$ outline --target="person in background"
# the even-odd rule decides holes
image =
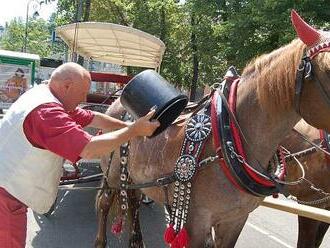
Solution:
[[[23,69],[19,68],[15,71],[15,73],[6,83],[6,96],[13,102],[22,94],[27,90],[27,80],[25,77]]]
[[[0,123],[0,221],[0,247],[8,248],[25,247],[27,220],[27,207],[40,214],[46,213],[54,203],[57,193],[59,181],[62,174],[62,163],[64,158],[74,163],[82,158],[87,159],[98,158],[111,152],[122,144],[135,137],[152,135],[156,128],[160,125],[158,121],[149,121],[154,114],[154,110],[132,123],[127,123],[104,114],[79,108],[78,104],[86,100],[91,80],[89,72],[77,64],[71,62],[62,65],[55,69],[47,84],[40,84],[25,93],[15,101],[5,115]],[[112,131],[94,137],[82,129],[87,126],[108,130]]]

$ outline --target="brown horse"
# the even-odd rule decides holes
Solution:
[[[325,209],[330,209],[330,204],[329,197],[325,194],[312,189],[309,180],[317,189],[321,189],[325,192],[330,192],[330,186],[329,182],[330,172],[330,160],[325,153],[316,149],[312,149],[312,146],[307,142],[302,141],[301,137],[296,132],[292,132],[285,140],[282,145],[293,154],[297,153],[300,154],[298,159],[302,164],[306,174],[305,177],[308,181],[303,181],[296,185],[288,186],[289,193],[294,196],[303,203]],[[319,247],[326,232],[329,226],[329,224],[299,216],[298,218],[299,226],[299,230],[297,248],[308,248]],[[302,120],[295,127],[296,130],[303,134],[310,141],[325,148],[324,141],[319,130],[311,126]],[[293,159],[287,162],[287,181],[294,181],[301,177],[302,173],[298,165],[297,167]]]
[[[330,53],[324,52],[320,53],[311,60],[313,68],[314,77],[306,80],[303,88],[295,98],[295,89],[296,71],[306,48],[310,48],[311,44],[310,40],[305,38],[305,35],[319,38],[311,28],[305,24],[301,25],[301,19],[293,12],[293,20],[300,38],[304,41],[296,40],[269,54],[261,56],[247,66],[243,73],[237,92],[236,111],[236,117],[247,141],[243,143],[246,154],[246,160],[250,165],[261,164],[265,171],[268,166],[268,162],[285,136],[289,134],[292,127],[299,121],[301,117],[314,126],[330,131],[330,107],[323,96],[330,93],[328,82],[330,78]],[[191,238],[189,247],[233,247],[245,223],[250,212],[254,210],[263,199],[236,189],[219,167],[219,161],[215,161],[194,176],[190,205],[190,210],[186,225],[187,230]],[[172,173],[184,138],[186,118],[172,126],[153,139],[139,138],[130,141],[129,166],[129,173],[134,183],[140,183]],[[119,155],[118,150],[114,155],[108,174],[108,185],[118,187],[119,177]],[[105,223],[109,209],[99,209],[99,231],[96,242],[96,246],[105,247]],[[163,189],[157,187],[141,189],[147,195],[159,203],[164,203],[165,199]],[[105,205],[109,207],[115,204],[115,194],[110,194],[106,191],[98,200],[98,207]],[[107,114],[119,117],[124,111],[119,102],[115,101],[110,107]],[[216,149],[211,138],[206,143],[202,159],[214,155]],[[129,247],[143,247],[142,241],[131,238]],[[104,171],[108,171],[108,158],[104,158],[102,165]],[[213,226],[216,234],[212,239],[211,230]],[[169,185],[169,191],[173,193],[173,185]],[[321,83],[322,89],[318,88],[317,83]],[[132,230],[136,235],[138,230]]]

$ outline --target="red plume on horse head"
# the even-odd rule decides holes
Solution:
[[[302,42],[303,41],[306,44],[308,48],[307,53],[311,58],[321,52],[328,51],[330,51],[330,33],[328,32],[319,31],[308,24],[301,18],[295,10],[291,10],[291,20],[294,27],[298,36]]]

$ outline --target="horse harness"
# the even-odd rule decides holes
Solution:
[[[193,178],[199,170],[205,168],[217,159],[226,176],[240,190],[249,193],[255,196],[263,197],[271,195],[275,195],[282,191],[284,185],[281,180],[285,177],[285,157],[280,147],[273,160],[275,165],[275,171],[268,172],[259,165],[259,170],[255,169],[246,162],[246,156],[243,149],[241,138],[244,136],[235,117],[236,93],[238,83],[237,75],[221,82],[211,93],[208,97],[203,98],[201,102],[191,116],[186,126],[184,139],[179,158],[176,162],[175,167],[173,172],[148,182],[137,184],[132,184],[129,175],[127,166],[128,162],[129,143],[123,144],[120,149],[121,161],[120,172],[120,202],[123,216],[127,208],[127,190],[140,189],[150,187],[163,187],[165,196],[165,205],[169,215],[169,226],[166,231],[164,236],[165,240],[168,244],[180,243],[179,247],[185,247],[188,239],[184,225],[188,216],[191,191]],[[304,59],[297,72],[296,88],[295,93],[295,106],[298,113],[300,106],[300,97],[303,87],[303,78],[310,78],[312,70],[310,61]],[[201,160],[200,157],[204,146],[210,135],[212,132],[216,149],[216,154],[205,159]],[[174,183],[174,189],[172,206],[169,205],[168,192],[168,185]],[[109,161],[109,168],[111,163],[111,158]],[[328,141],[326,145],[330,145]]]
[[[261,166],[258,172],[246,162],[246,158],[241,143],[240,137],[242,137],[246,143],[249,149],[249,146],[240,128],[235,116],[235,96],[239,79],[237,79],[233,82],[223,81],[219,88],[223,90],[215,92],[218,97],[214,97],[212,107],[216,109],[210,112],[216,112],[219,118],[212,117],[212,121],[219,120],[212,127],[213,130],[220,130],[214,133],[214,139],[217,148],[217,152],[223,148],[222,152],[224,160],[220,160],[220,164],[227,176],[238,189],[241,189],[256,196],[264,196],[273,195],[275,198],[280,192],[288,196],[284,185],[291,185],[283,180],[286,173],[286,160],[295,159],[317,151],[322,151],[330,164],[330,135],[320,129],[320,134],[321,144],[317,145],[295,129],[293,129],[302,139],[311,145],[311,147],[295,154],[285,154],[285,148],[280,146],[273,158],[273,169],[269,172],[259,172],[263,170]],[[312,202],[313,205],[321,203],[330,199],[330,194],[318,188],[310,181],[303,177],[297,180],[298,183],[303,181],[307,182],[311,189],[322,193],[326,197]],[[316,80],[321,91],[323,88],[318,77]],[[312,205],[308,202],[302,202],[302,203]],[[270,161],[270,166],[272,165],[272,161]],[[297,74],[301,71],[298,69]]]
[[[212,101],[213,101],[211,113],[212,113],[212,124],[213,130],[217,130],[219,132],[214,132],[214,141],[219,155],[222,154],[224,159],[220,161],[220,165],[226,175],[235,186],[242,191],[249,193],[256,196],[267,196],[279,193],[282,187],[275,179],[283,176],[283,173],[277,176],[264,171],[260,165],[260,172],[251,167],[246,161],[246,156],[243,149],[240,136],[244,137],[235,116],[235,112],[236,92],[239,79],[237,79],[233,82],[226,80],[220,85],[220,89],[216,91]],[[277,166],[284,163],[282,155]]]
[[[127,190],[131,190],[152,187],[163,187],[165,196],[165,204],[169,217],[169,225],[165,232],[164,238],[167,243],[172,245],[180,243],[178,247],[185,247],[188,241],[187,232],[184,226],[188,217],[190,201],[194,177],[198,171],[205,168],[218,158],[221,167],[226,175],[239,189],[257,196],[267,196],[279,192],[280,188],[279,184],[274,179],[276,176],[272,174],[268,176],[249,167],[241,155],[236,149],[235,141],[231,135],[229,114],[231,110],[228,108],[227,98],[232,80],[224,80],[217,89],[213,90],[209,97],[204,98],[195,110],[187,123],[185,130],[185,135],[179,158],[177,159],[173,173],[164,176],[145,183],[137,184],[132,184],[128,172],[128,155],[129,143],[123,144],[120,149],[120,186],[119,190],[120,194],[121,214],[125,218],[127,206]],[[200,157],[206,142],[211,136],[211,132],[213,133],[214,141],[216,147],[216,154],[201,160]],[[169,205],[168,192],[168,185],[174,182],[174,189],[172,206]],[[280,166],[282,160],[278,158],[277,165]],[[111,162],[110,158],[108,169],[105,176],[107,176]],[[280,169],[278,171],[282,172],[284,170]],[[106,184],[107,188],[111,188]]]
[[[298,136],[300,138],[311,145],[310,147],[300,151],[292,153],[289,151],[285,151],[285,155],[284,157],[286,161],[290,161],[294,158],[300,158],[316,152],[319,151],[323,152],[325,155],[330,165],[330,134],[328,133],[324,130],[319,130],[320,138],[320,142],[321,143],[317,144],[311,141],[304,135],[295,129],[293,129],[293,133],[294,131]]]
[[[313,80],[314,80],[322,98],[329,107],[330,105],[330,96],[329,96],[320,80],[314,72],[313,67],[312,60],[315,56],[321,52],[323,51],[321,50],[314,52],[316,53],[311,53],[311,51],[307,49],[307,52],[305,51],[299,66],[297,70],[296,79],[295,89],[294,100],[294,104],[296,112],[300,115],[301,115],[300,108],[301,96],[303,91],[304,85],[305,80],[309,82]]]
[[[283,168],[284,160],[292,158],[292,154],[284,157],[279,148],[277,156],[277,172],[279,167],[281,172],[270,174],[264,171],[262,172],[257,171],[247,164],[244,152],[242,148],[237,151],[236,146],[241,147],[241,141],[239,139],[240,128],[235,129],[234,126],[238,126],[233,109],[235,107],[234,98],[239,80],[233,82],[233,78],[237,78],[237,74],[228,80],[224,80],[209,96],[202,99],[201,104],[194,105],[198,107],[198,111],[205,112],[207,108],[211,108],[212,130],[218,130],[213,133],[217,154],[200,161],[194,166],[195,170],[192,175],[197,171],[204,168],[218,158],[220,162],[220,166],[233,184],[239,189],[257,196],[267,196],[279,193],[284,186],[276,182],[278,178],[284,178],[285,168]],[[165,195],[167,195],[167,188],[166,186],[177,181],[179,175],[176,169],[174,172],[148,182],[137,184],[128,184],[127,181],[129,179],[127,170],[124,169],[125,165],[121,170],[126,172],[121,174],[122,181],[120,186],[121,190],[121,194],[125,195],[124,190],[145,188],[152,187],[164,187]],[[305,56],[302,60],[302,62],[297,71],[297,75],[295,95],[295,106],[298,113],[300,102],[300,96],[302,91],[304,78],[311,78],[312,66],[309,57]],[[187,126],[200,125],[195,119],[199,112],[195,110]],[[129,144],[127,143],[120,149],[126,151],[126,158],[121,158],[122,162],[127,162]],[[324,134],[324,140],[325,148],[329,149],[330,144],[328,135]],[[299,155],[305,155],[316,150],[312,147],[303,151],[299,152]],[[110,159],[109,165],[112,163]],[[229,99],[229,105],[227,99]]]

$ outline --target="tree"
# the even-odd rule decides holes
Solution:
[[[91,14],[90,19],[94,21],[111,22],[133,27],[153,35],[161,39],[166,44],[166,50],[161,68],[161,74],[170,81],[179,86],[189,84],[185,76],[182,72],[186,62],[186,43],[189,42],[189,33],[183,28],[181,28],[181,22],[185,23],[186,17],[181,7],[173,0],[151,0],[147,1],[141,0],[106,0],[102,1],[94,0],[91,7]],[[134,74],[141,70],[141,69],[132,68],[128,71]]]
[[[58,26],[59,26],[71,23],[82,22],[89,21],[90,16],[91,0],[74,0],[76,1],[68,0],[60,0],[58,1],[57,10],[58,8],[57,15],[55,21],[57,25]],[[83,65],[84,61],[83,57],[79,56],[76,62],[82,65]],[[77,58],[73,57],[74,61]]]
[[[19,19],[15,18],[15,19],[10,22],[11,23],[6,23],[5,28],[5,32],[2,37],[1,42],[1,48],[7,50],[17,51],[21,51],[23,47],[24,39],[24,32],[25,26],[21,19]]]
[[[29,20],[28,27],[27,48],[27,52],[37,54],[43,57],[49,56],[51,52],[50,41],[50,33],[48,29],[48,25],[46,21],[39,19],[32,18]],[[6,29],[1,41],[1,45],[2,49],[10,50],[15,51],[22,51],[22,49],[25,37],[24,35],[25,31],[25,24],[20,18],[16,18],[10,22],[6,25]]]
[[[192,92],[198,86],[206,84],[212,84],[220,80],[228,67],[233,64],[239,69],[243,69],[247,62],[257,56],[275,49],[294,39],[295,35],[290,20],[290,12],[294,7],[307,20],[311,20],[312,25],[326,28],[330,28],[330,13],[327,0],[309,0],[297,1],[287,0],[283,1],[271,0],[189,0],[183,1],[167,0],[92,0],[91,5],[90,21],[111,22],[134,27],[158,37],[165,43],[166,49],[160,73],[171,82],[177,85],[192,88]],[[72,15],[73,6],[75,1],[59,0],[61,7],[60,13],[62,17]],[[135,69],[131,69],[135,73],[139,71]]]
[[[284,1],[270,0],[254,0],[248,1],[234,0],[225,1],[225,8],[221,13],[221,18],[219,24],[215,26],[215,33],[217,37],[218,50],[228,63],[243,68],[248,61],[255,57],[264,53],[269,52],[287,43],[295,38],[295,33],[291,25],[290,16],[291,9],[295,9],[307,20],[312,20],[311,24],[316,26],[323,27],[329,26],[330,14],[327,0],[312,0],[296,1],[288,0]]]
[[[58,59],[65,59],[67,56],[67,47],[65,43],[62,40],[58,39],[54,39],[50,44],[51,48],[51,52],[50,56],[53,58]],[[48,26],[49,33],[53,35],[53,31],[54,33],[57,25],[56,23],[57,13],[53,13],[50,17],[49,19]]]

